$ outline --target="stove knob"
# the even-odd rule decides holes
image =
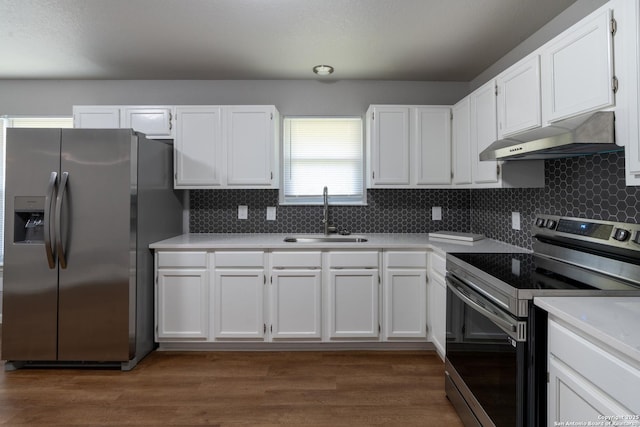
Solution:
[[[546,220],[542,218],[537,218],[535,224],[536,226],[540,228],[544,227]]]
[[[546,227],[549,229],[555,229],[556,225],[557,225],[557,221],[553,220],[548,220],[546,224]]]
[[[629,239],[630,235],[630,231],[623,229],[616,229],[614,233],[613,237],[615,240],[623,242]]]

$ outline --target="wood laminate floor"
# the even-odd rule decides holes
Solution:
[[[337,352],[154,352],[146,358],[131,372],[103,370],[45,369],[27,369],[0,373],[0,425],[80,426],[165,425],[214,425],[225,426],[239,424],[255,426],[292,425],[352,426],[371,425],[400,426],[463,426],[444,392],[444,365],[434,352],[355,352],[341,351]]]

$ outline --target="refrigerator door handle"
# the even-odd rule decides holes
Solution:
[[[51,221],[52,217],[51,215],[52,211],[51,206],[55,199],[55,189],[57,182],[57,172],[52,171],[50,177],[45,198],[44,213],[44,241],[47,260],[49,268],[53,270],[56,266],[55,253],[55,249],[52,244],[51,239]]]
[[[63,172],[56,201],[55,220],[56,218],[55,227],[55,237],[60,267],[66,269],[67,265],[62,236],[62,208],[68,180],[69,172]]]

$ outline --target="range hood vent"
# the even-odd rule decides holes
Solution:
[[[542,128],[531,130],[507,139],[497,140],[479,154],[480,160],[522,160],[551,159],[584,155],[602,152],[620,151],[624,148],[615,144],[614,113],[608,111],[592,113],[575,118],[563,120]]]

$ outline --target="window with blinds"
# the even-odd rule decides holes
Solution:
[[[10,127],[35,128],[73,128],[73,117],[15,117],[13,118],[0,118],[0,265],[4,260],[4,224],[5,176],[4,170],[5,168],[5,152],[6,128]],[[46,183],[42,185],[46,186]]]
[[[288,117],[284,119],[283,144],[283,180],[280,202],[284,204],[313,204],[322,203],[323,187],[327,186],[331,204],[365,204],[363,161],[363,131],[361,118],[342,117],[338,118],[312,117]]]

